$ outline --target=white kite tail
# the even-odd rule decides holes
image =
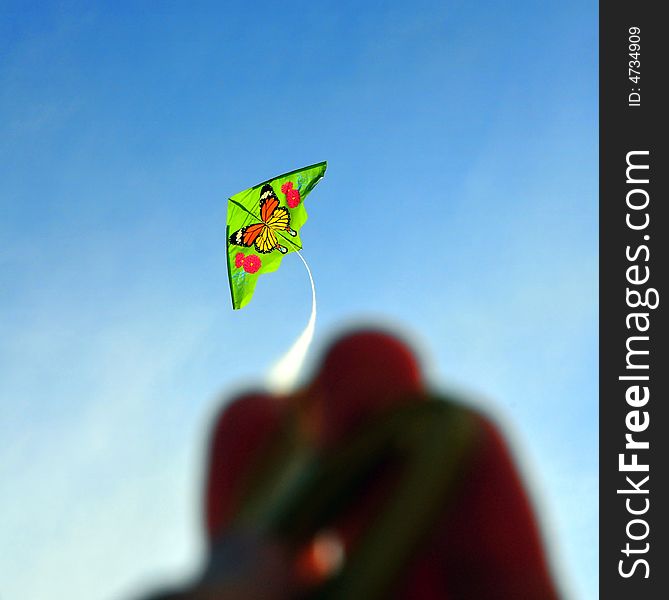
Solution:
[[[317,312],[315,286],[311,271],[306,261],[298,250],[296,253],[302,261],[308,273],[312,292],[312,309],[307,325],[288,351],[271,367],[267,378],[269,387],[273,390],[279,392],[287,392],[294,386],[304,363],[315,332],[316,316]]]

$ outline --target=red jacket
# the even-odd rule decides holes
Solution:
[[[417,600],[439,599],[448,600],[551,600],[559,597],[549,574],[536,522],[524,488],[502,437],[497,429],[488,419],[470,410],[462,409],[471,424],[471,441],[459,462],[459,479],[443,508],[431,518],[430,526],[397,571],[389,574],[389,587],[382,597]],[[329,351],[313,383],[301,397],[281,399],[262,393],[240,397],[227,406],[216,424],[212,441],[206,493],[205,517],[207,534],[212,541],[230,525],[243,500],[243,489],[250,473],[267,452],[272,452],[272,441],[289,418],[301,418],[320,451],[332,453],[346,447],[355,432],[383,418],[384,414],[404,404],[426,398],[416,360],[406,346],[391,336],[375,332],[363,332],[344,338]],[[396,490],[396,476],[393,471],[380,469],[369,475],[353,500],[332,520],[331,527],[342,539],[346,548],[354,548],[365,536],[370,523]]]

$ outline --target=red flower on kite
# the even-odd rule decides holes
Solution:
[[[238,268],[242,267],[243,261],[245,257],[244,253],[240,252],[236,254],[235,259],[235,267]]]
[[[256,255],[252,254],[245,257],[242,264],[244,271],[252,274],[257,272],[261,268],[262,264],[260,258]]]
[[[297,207],[300,203],[300,192],[296,189],[291,189],[287,194],[287,203],[289,208],[293,208]]]
[[[289,208],[296,208],[299,204],[301,200],[299,190],[294,188],[292,181],[288,181],[281,186],[281,190],[286,196],[287,204]]]

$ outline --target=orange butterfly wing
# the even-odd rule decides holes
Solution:
[[[267,184],[261,189],[260,200],[260,215],[263,222],[267,223],[276,209],[279,205],[279,200],[271,185]]]
[[[229,239],[230,244],[247,247],[252,246],[256,240],[267,226],[263,223],[255,223],[242,228],[232,234]]]

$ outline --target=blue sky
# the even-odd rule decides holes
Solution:
[[[394,322],[418,339],[435,386],[459,388],[502,423],[532,488],[555,564],[569,598],[597,598],[597,8],[595,2],[338,2],[179,3],[3,2],[0,6],[0,435],[0,540],[0,595],[4,599],[59,598],[113,600],[192,572],[202,555],[199,506],[206,430],[222,396],[263,375],[303,328],[310,310],[309,282],[297,257],[288,256],[279,272],[261,279],[252,303],[242,311],[230,310],[225,262],[225,198],[261,180],[322,159],[330,162],[327,176],[306,201],[311,218],[301,234],[318,293],[317,348],[345,321],[367,319]],[[234,349],[241,338],[258,339],[257,350],[240,356]]]

